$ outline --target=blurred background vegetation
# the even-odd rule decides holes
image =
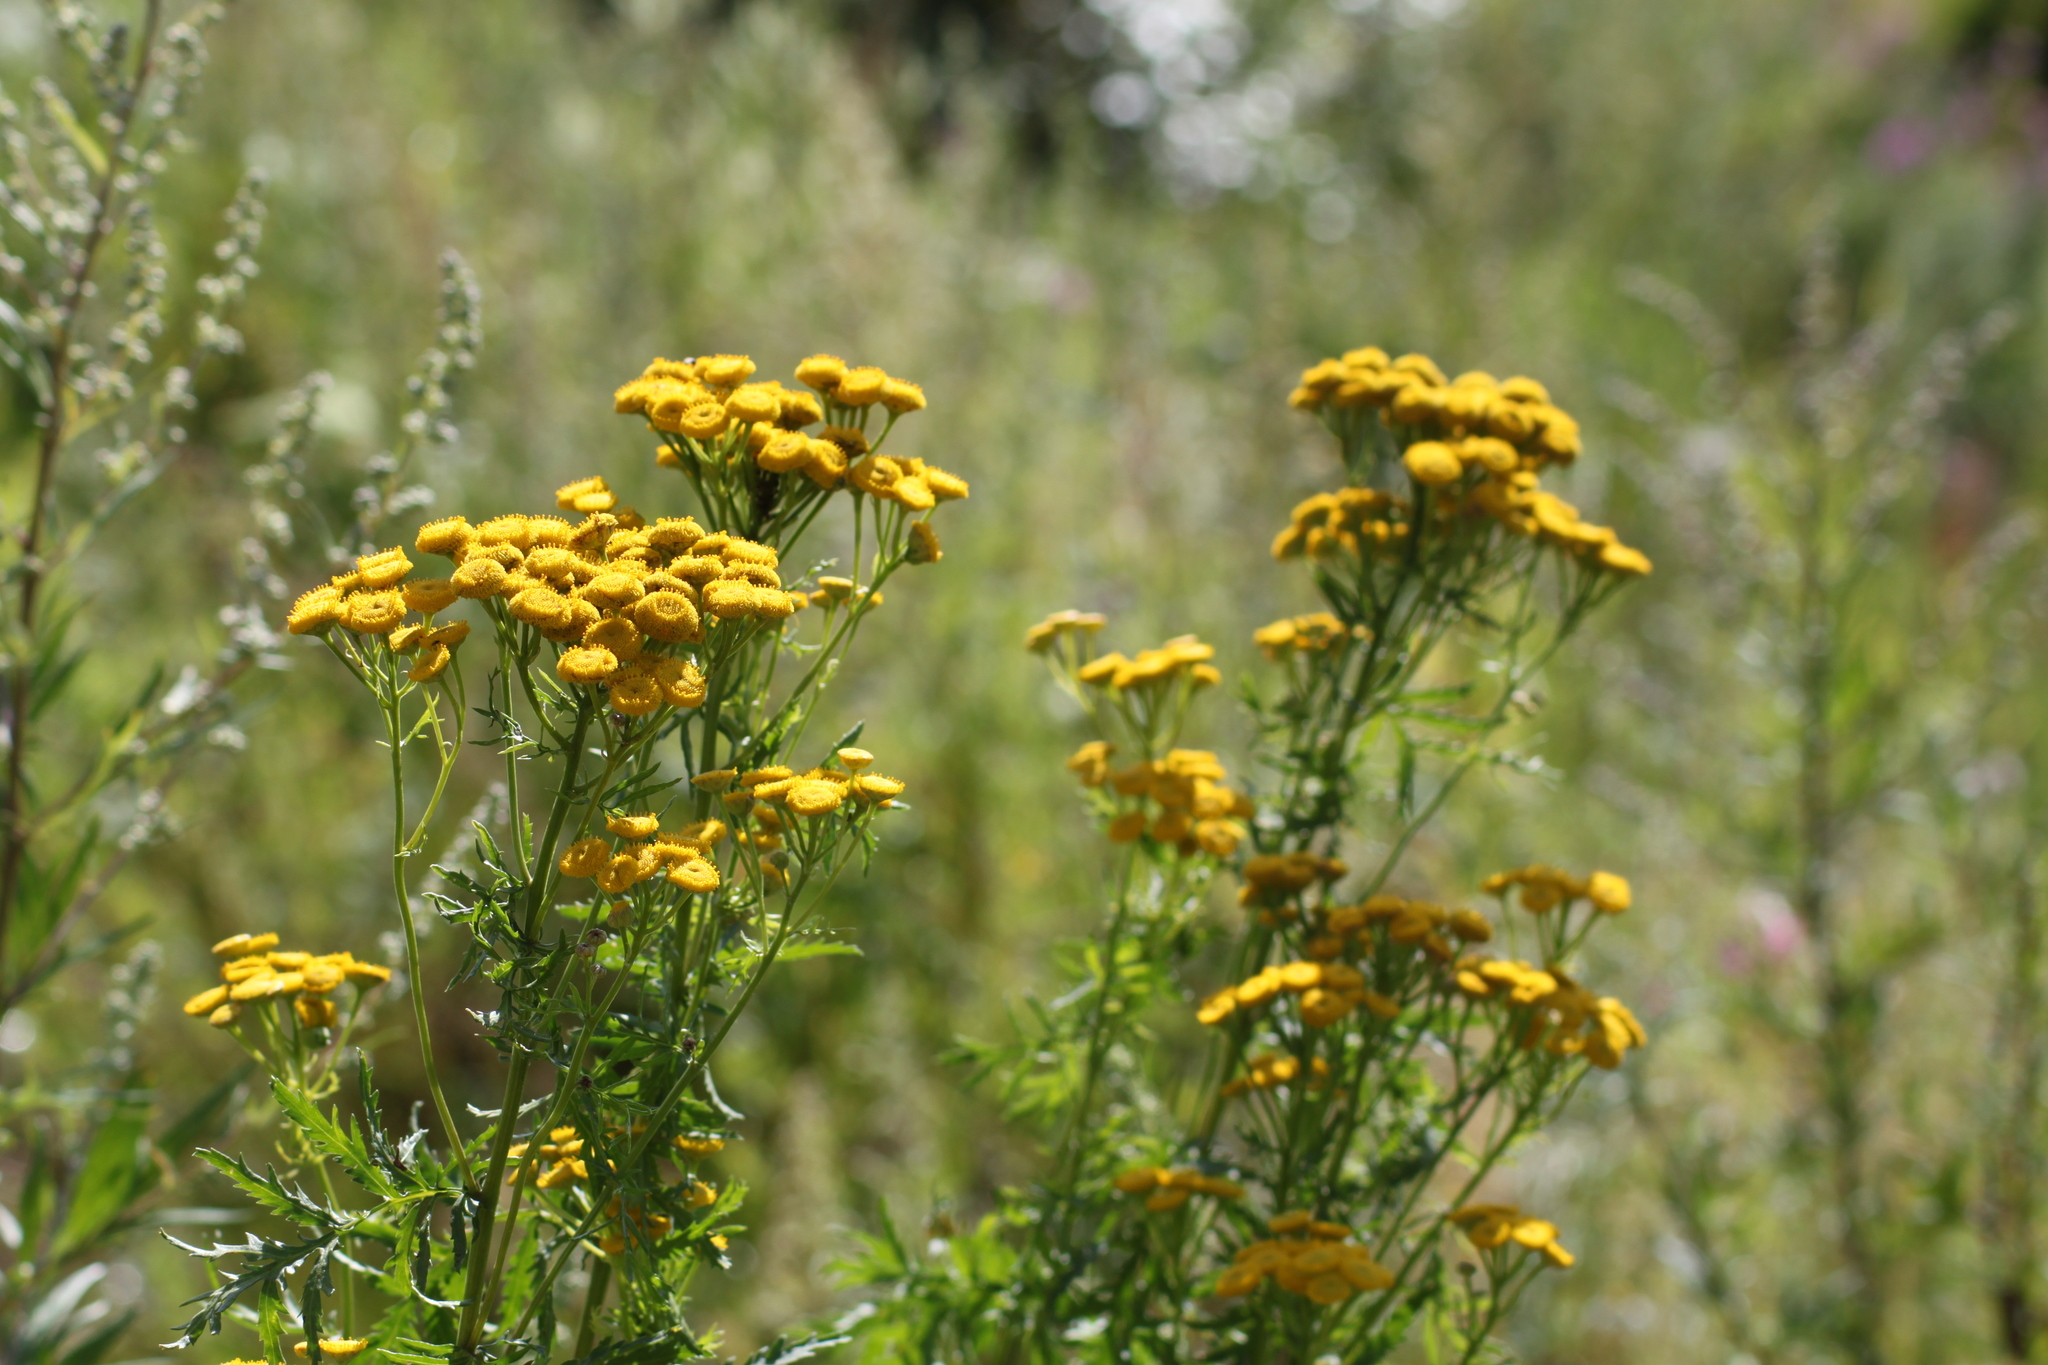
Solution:
[[[1091,922],[1095,855],[1060,770],[1072,719],[1018,642],[1027,623],[1067,605],[1107,611],[1120,648],[1192,629],[1253,672],[1252,628],[1309,600],[1265,551],[1292,502],[1334,477],[1316,433],[1282,402],[1299,367],[1366,342],[1543,380],[1588,434],[1564,493],[1653,556],[1659,571],[1592,625],[1517,738],[1549,771],[1470,790],[1412,865],[1410,890],[1456,897],[1493,867],[1541,859],[1633,877],[1637,908],[1607,941],[1597,979],[1637,1006],[1655,1046],[1525,1154],[1503,1189],[1558,1221],[1581,1264],[1542,1285],[1513,1331],[1528,1361],[1756,1362],[2041,1359],[2048,1035],[2039,856],[2048,821],[2048,579],[2034,517],[2042,490],[2048,6],[2017,0],[881,0],[547,0],[449,7],[378,0],[240,0],[227,19],[160,222],[194,275],[246,165],[271,175],[263,270],[238,318],[247,349],[203,368],[190,449],[96,559],[99,702],[111,706],[157,658],[204,668],[223,640],[220,607],[323,572],[307,526],[251,580],[242,543],[258,531],[246,482],[287,393],[311,370],[331,372],[305,481],[337,517],[393,434],[405,375],[435,328],[437,257],[457,247],[481,280],[486,342],[456,401],[460,438],[410,470],[440,514],[533,508],[568,478],[602,471],[643,510],[681,501],[608,393],[655,354],[750,352],[771,375],[822,348],[922,381],[932,400],[905,447],[973,480],[940,565],[895,589],[835,703],[910,787],[915,813],[836,913],[866,955],[795,966],[744,1026],[721,1083],[753,1135],[727,1165],[757,1188],[732,1276],[700,1286],[736,1348],[843,1305],[826,1270],[849,1228],[974,1217],[1031,1162],[942,1058],[957,1034],[994,1035],[1060,940]],[[219,936],[275,927],[295,946],[393,956],[372,716],[319,652],[297,642],[244,693],[244,750],[225,745],[172,799],[182,836],[139,859],[98,910],[108,924],[146,913],[166,984],[136,1047],[163,1094],[198,1095],[237,1061],[231,1041],[175,1013]],[[83,967],[0,1025],[0,1083],[60,1087],[97,1030],[107,971]],[[198,1274],[143,1223],[105,1287],[140,1310],[126,1352],[145,1357]],[[0,2],[0,72],[15,93],[52,61],[39,8]],[[1219,697],[1205,719],[1225,757],[1243,753],[1244,718]],[[34,439],[16,393],[0,434],[15,465]],[[188,1176],[162,1202],[201,1208],[233,1201]],[[404,1047],[384,1051],[386,1097],[410,1095]],[[469,1001],[426,983],[451,1035]],[[482,761],[455,810],[488,796]]]

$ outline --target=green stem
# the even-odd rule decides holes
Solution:
[[[405,805],[401,703],[396,683],[397,671],[396,655],[391,657],[381,681],[389,684],[391,699],[385,704],[394,806],[392,881],[395,904],[404,934],[409,994],[424,1073],[431,1097],[464,1182],[474,1179],[463,1140],[447,1101],[434,1056],[417,932],[410,903],[404,864],[410,855],[405,834]],[[453,761],[444,759],[441,787],[445,787],[446,771]]]
[[[530,1054],[514,1042],[513,1055],[493,1130],[486,1173],[481,1187],[469,1186],[479,1205],[473,1236],[475,1248],[467,1269],[459,1337],[452,1358],[461,1365],[474,1361],[484,1324],[487,1305],[484,1290],[505,1163],[511,1145],[530,1062]],[[594,712],[593,702],[579,694],[575,726],[568,746],[562,782],[554,796],[541,847],[536,852],[534,876],[528,883],[528,904],[524,922],[526,937],[531,940],[553,883],[554,849],[571,804],[588,728]],[[515,809],[512,819],[521,818]]]

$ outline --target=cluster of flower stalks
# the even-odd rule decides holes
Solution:
[[[1216,753],[1182,746],[1192,703],[1220,683],[1211,648],[1190,635],[1129,655],[1099,649],[1104,617],[1071,610],[1048,618],[1028,636],[1094,730],[1069,762],[1107,846],[1107,912],[1071,990],[1032,1011],[1023,1037],[965,1052],[1046,1145],[1043,1169],[975,1225],[936,1217],[929,1241],[884,1230],[849,1267],[881,1292],[860,1325],[866,1360],[913,1362],[1365,1362],[1382,1360],[1426,1325],[1440,1361],[1490,1359],[1489,1335],[1534,1278],[1574,1264],[1557,1228],[1486,1188],[1502,1156],[1554,1116],[1590,1068],[1616,1068],[1645,1035],[1626,1005],[1583,984],[1573,962],[1589,932],[1631,905],[1624,877],[1531,865],[1468,886],[1429,886],[1407,856],[1417,835],[1474,767],[1521,762],[1498,743],[1548,658],[1604,598],[1651,567],[1646,558],[1540,485],[1544,473],[1580,455],[1579,428],[1536,381],[1474,373],[1448,380],[1429,358],[1366,348],[1315,365],[1290,400],[1336,437],[1346,484],[1303,501],[1273,545],[1276,559],[1302,563],[1319,602],[1256,632],[1266,668],[1245,686],[1261,739],[1251,777],[1234,784]],[[1455,677],[1438,647],[1456,634],[1469,676]]]
[[[364,1056],[353,1095],[339,1096],[337,1057],[365,1008],[361,997],[337,1011],[330,992],[384,974],[349,957],[277,952],[269,931],[221,943],[225,980],[186,1007],[239,1037],[268,1072],[282,1119],[282,1170],[206,1153],[283,1231],[194,1251],[219,1267],[180,1345],[231,1320],[260,1334],[262,1359],[344,1357],[375,1347],[391,1360],[559,1359],[686,1360],[710,1348],[685,1318],[692,1276],[723,1259],[743,1191],[714,1166],[739,1116],[719,1099],[710,1064],[774,964],[826,949],[817,915],[835,879],[873,854],[876,821],[903,791],[848,734],[826,742],[806,730],[819,698],[892,574],[941,557],[932,510],[969,492],[960,478],[883,448],[899,418],[925,406],[917,386],[825,355],[803,361],[796,388],[753,380],[750,359],[655,360],[614,402],[661,435],[658,457],[694,494],[690,515],[643,517],[594,476],[557,490],[552,510],[439,519],[297,599],[286,627],[324,644],[382,712],[392,792],[390,882],[417,1042],[433,1106],[424,1126],[394,1131]],[[467,952],[453,984],[503,1062],[498,1108],[465,1121],[449,1103],[427,1008],[415,915],[435,912],[464,936]],[[414,859],[443,830],[443,803],[464,754],[497,754],[506,816],[468,830],[469,851],[422,884]],[[793,569],[792,548],[835,501],[851,550]]]

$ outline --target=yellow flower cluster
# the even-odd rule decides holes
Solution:
[[[1402,546],[1410,533],[1408,501],[1374,488],[1351,487],[1312,495],[1295,506],[1288,526],[1272,541],[1272,554],[1277,561],[1305,556],[1316,559],[1339,553],[1355,556]]]
[[[1062,640],[1082,636],[1092,636],[1105,626],[1107,617],[1099,613],[1086,613],[1071,609],[1052,614],[1043,621],[1030,628],[1025,639],[1026,648],[1035,653],[1046,653]]]
[[[1582,451],[1578,422],[1552,404],[1543,384],[1519,375],[1500,382],[1484,372],[1469,372],[1449,381],[1433,359],[1414,353],[1391,360],[1379,347],[1365,347],[1322,361],[1306,370],[1288,402],[1301,411],[1377,409],[1385,425],[1408,434],[1424,434],[1445,439],[1494,441],[1507,448],[1506,467],[1540,468],[1552,464],[1570,464]],[[1492,469],[1494,458],[1472,457]]]
[[[463,622],[435,626],[430,617],[461,599],[499,599],[511,617],[564,648],[556,672],[566,684],[607,687],[613,711],[644,716],[664,706],[688,708],[703,704],[708,684],[696,664],[677,655],[674,646],[703,643],[720,624],[781,620],[813,604],[830,609],[851,600],[857,610],[881,603],[879,596],[857,590],[850,580],[824,579],[813,594],[783,589],[775,549],[723,532],[707,533],[693,518],[663,518],[649,525],[629,508],[619,508],[601,476],[558,489],[556,502],[564,511],[593,507],[579,524],[554,515],[507,514],[473,526],[459,515],[420,528],[415,551],[445,557],[455,566],[450,578],[408,579],[415,565],[400,548],[358,559],[356,569],[300,596],[286,619],[292,634],[322,633],[337,624],[358,634],[385,636],[392,651],[421,653],[409,676],[420,682],[438,676],[471,628]],[[912,539],[937,558],[935,535]],[[412,610],[430,619],[407,625]]]
[[[1297,994],[1302,1021],[1311,1028],[1326,1028],[1361,1008],[1383,1020],[1399,1015],[1402,1003],[1370,987],[1357,967],[1339,959],[1348,953],[1369,952],[1384,945],[1372,933],[1374,926],[1383,928],[1385,944],[1413,946],[1440,965],[1450,965],[1456,953],[1445,932],[1469,943],[1490,940],[1493,929],[1482,917],[1468,910],[1448,911],[1438,905],[1381,894],[1360,905],[1325,907],[1320,913],[1322,922],[1305,947],[1309,959],[1268,966],[1244,981],[1208,997],[1197,1010],[1198,1021],[1208,1026],[1222,1023],[1239,1011],[1261,1007],[1283,994]]]
[[[682,466],[685,455],[720,462],[744,449],[759,471],[802,477],[827,490],[846,487],[919,513],[970,494],[967,482],[922,460],[873,454],[864,431],[867,410],[879,404],[894,418],[927,406],[920,387],[869,366],[851,367],[837,357],[817,354],[797,365],[795,378],[814,392],[790,389],[778,381],[748,382],[757,367],[749,357],[720,355],[684,361],[654,360],[639,377],[615,391],[615,411],[643,415],[653,429],[678,439],[684,451],[665,445],[658,458],[666,466]],[[825,423],[814,436],[804,428]]]
[[[1252,1059],[1247,1064],[1247,1075],[1224,1083],[1219,1092],[1226,1097],[1233,1097],[1253,1089],[1270,1089],[1293,1082],[1302,1074],[1300,1059],[1290,1054],[1266,1053]],[[1310,1058],[1308,1090],[1319,1090],[1329,1079],[1329,1066],[1320,1056]]]
[[[1474,1247],[1484,1251],[1493,1251],[1512,1244],[1540,1253],[1551,1266],[1561,1269],[1570,1268],[1576,1258],[1558,1242],[1556,1226],[1546,1221],[1523,1215],[1515,1205],[1475,1204],[1460,1208],[1449,1215],[1449,1220],[1460,1227]]]
[[[1178,1208],[1187,1202],[1192,1193],[1230,1200],[1242,1199],[1246,1191],[1234,1181],[1208,1175],[1192,1168],[1172,1168],[1148,1166],[1125,1170],[1112,1181],[1116,1189],[1127,1194],[1147,1194],[1145,1207],[1152,1212],[1167,1212]]]
[[[615,1195],[606,1206],[606,1215],[611,1224],[598,1241],[599,1249],[607,1255],[623,1254],[627,1246],[626,1227],[629,1222],[644,1241],[654,1241],[667,1235],[672,1229],[672,1220],[665,1215],[640,1209],[625,1209],[620,1198]],[[699,1183],[694,1188],[709,1193],[709,1187]],[[714,1196],[701,1202],[708,1203],[715,1200]]]
[[[691,780],[699,789],[718,794],[731,819],[754,827],[734,834],[739,845],[771,853],[784,847],[787,817],[812,820],[846,808],[856,820],[875,809],[889,808],[906,788],[900,779],[865,771],[875,757],[864,749],[840,748],[833,757],[840,767],[819,767],[802,772],[780,765],[747,771],[721,769],[695,775]],[[691,839],[707,850],[726,832],[723,823],[713,820],[694,825],[677,835],[653,834],[654,841]],[[784,884],[783,870],[774,862],[763,863],[761,871],[771,886]],[[620,879],[633,874],[612,854]],[[638,849],[624,850],[635,858],[644,859],[651,855]]]
[[[565,877],[594,879],[602,892],[616,895],[664,873],[668,882],[691,894],[709,893],[720,885],[720,875],[711,854],[726,833],[725,824],[715,819],[697,822],[675,831],[661,831],[656,814],[617,814],[607,819],[607,830],[622,842],[594,835],[576,841],[562,854],[557,866]]]
[[[359,1354],[368,1347],[368,1339],[338,1338],[323,1338],[320,1343],[322,1355],[345,1359]],[[293,1350],[295,1355],[301,1358],[310,1358],[310,1351],[306,1342],[294,1343]],[[262,1362],[248,1362],[247,1365],[262,1365]],[[242,1365],[242,1362],[230,1362],[230,1365]]]
[[[1520,887],[1518,901],[1530,912],[1540,914],[1582,898],[1588,900],[1601,913],[1620,914],[1632,905],[1632,890],[1627,880],[1617,874],[1596,870],[1581,879],[1554,867],[1539,864],[1491,875],[1481,884],[1484,892],[1505,896],[1510,888]]]
[[[528,1143],[516,1143],[507,1151],[508,1161],[521,1163],[508,1167],[505,1184],[516,1184],[524,1173],[538,1189],[551,1190],[576,1184],[588,1179],[588,1170],[583,1155],[584,1141],[575,1126],[565,1126],[550,1130],[549,1141],[539,1146],[535,1156],[547,1165],[525,1163],[530,1148]]]
[[[1190,635],[1175,638],[1156,648],[1142,650],[1132,659],[1116,651],[1097,657],[1081,667],[1074,676],[1083,684],[1111,687],[1122,693],[1137,689],[1172,686],[1185,678],[1195,686],[1210,686],[1221,682],[1221,673],[1209,663],[1216,653],[1213,647]]]
[[[807,819],[831,813],[852,798],[857,807],[886,806],[906,789],[900,779],[863,771],[873,760],[873,755],[861,749],[840,749],[834,756],[843,768],[818,767],[801,773],[780,765],[739,773],[729,769],[700,774],[692,782],[706,790],[723,792],[726,809],[780,826],[777,808]]]
[[[699,1158],[713,1155],[723,1150],[725,1143],[723,1138],[714,1136],[680,1135],[673,1139],[673,1146],[685,1156]]]
[[[1278,918],[1291,919],[1297,913],[1284,903],[1313,884],[1334,882],[1346,875],[1349,866],[1341,860],[1302,852],[1253,856],[1247,861],[1241,874],[1240,904],[1283,907]]]
[[[365,987],[390,980],[390,968],[357,960],[347,951],[315,956],[307,952],[277,950],[277,933],[249,934],[243,932],[214,944],[213,954],[222,959],[221,983],[190,998],[182,1005],[185,1015],[205,1018],[216,1028],[235,1024],[246,1006],[270,1000],[291,1000],[300,1023],[307,1028],[331,1028],[337,1023],[338,1011],[328,995],[346,981]]]
[[[1362,626],[1348,628],[1332,613],[1326,611],[1277,620],[1256,630],[1253,636],[1254,642],[1268,659],[1276,662],[1290,655],[1327,652],[1353,639],[1368,639],[1371,633]]]
[[[1361,1006],[1380,1018],[1391,1018],[1399,1014],[1399,1004],[1367,986],[1364,977],[1355,966],[1341,962],[1296,961],[1266,967],[1235,987],[1228,987],[1204,1000],[1196,1015],[1202,1025],[1218,1025],[1237,1013],[1262,1007],[1285,993],[1298,996],[1302,1021],[1311,1028],[1324,1028],[1341,1020]]]
[[[402,549],[395,547],[357,558],[353,569],[300,596],[287,614],[286,627],[291,634],[322,634],[336,624],[358,634],[383,636],[393,653],[418,655],[408,677],[423,683],[441,675],[452,661],[453,653],[471,632],[467,622],[406,624],[407,613],[417,611],[428,617],[451,606],[462,595],[451,579],[406,580],[414,566]]]
[[[1385,943],[1414,946],[1438,963],[1449,964],[1456,954],[1451,938],[1470,943],[1490,941],[1493,927],[1480,915],[1468,909],[1451,910],[1434,903],[1382,893],[1374,895],[1361,904],[1324,907],[1320,929],[1304,947],[1309,956],[1324,961],[1347,952],[1347,938],[1355,938],[1358,949],[1369,950],[1375,946],[1374,927],[1381,927]]]
[[[1615,997],[1596,997],[1555,965],[1543,970],[1521,961],[1468,958],[1459,962],[1455,977],[1458,989],[1471,999],[1503,1002],[1511,1008],[1531,1011],[1517,1042],[1525,1051],[1541,1047],[1556,1056],[1582,1055],[1592,1064],[1608,1071],[1618,1067],[1628,1049],[1647,1045],[1646,1033],[1632,1012]]]
[[[1116,770],[1109,765],[1115,746],[1100,739],[1083,745],[1065,764],[1087,788],[1107,787],[1122,798],[1135,798],[1137,805],[1118,810],[1107,828],[1112,842],[1129,843],[1147,835],[1160,843],[1177,846],[1185,857],[1199,850],[1219,857],[1231,856],[1248,833],[1242,820],[1250,818],[1254,809],[1249,796],[1224,785],[1228,772],[1212,751],[1173,749],[1162,759],[1144,760]],[[1146,809],[1147,801],[1158,808],[1156,815]]]
[[[506,1172],[505,1184],[516,1184],[523,1178],[541,1190],[567,1189],[585,1183],[589,1178],[584,1139],[575,1126],[563,1126],[550,1130],[547,1141],[535,1148],[524,1142],[509,1147],[508,1159],[516,1164]],[[598,1249],[613,1256],[626,1250],[626,1225],[630,1223],[647,1240],[659,1239],[672,1231],[673,1223],[667,1216],[638,1209],[622,1211],[621,1199],[615,1195],[605,1209],[610,1228],[598,1239]],[[716,1189],[701,1180],[688,1180],[682,1202],[695,1209],[717,1202]],[[700,1156],[723,1148],[722,1139],[675,1138],[677,1149]],[[526,1160],[531,1150],[537,1160],[531,1165]]]
[[[1269,1277],[1284,1291],[1326,1306],[1342,1302],[1359,1292],[1383,1290],[1392,1287],[1396,1277],[1364,1248],[1348,1242],[1352,1230],[1341,1224],[1316,1220],[1307,1210],[1293,1210],[1269,1219],[1268,1228],[1276,1236],[1244,1246],[1234,1256],[1234,1264],[1219,1277],[1214,1292],[1223,1298],[1250,1295]]]
[[[1289,403],[1301,410],[1319,412],[1339,431],[1372,409],[1403,442],[1402,465],[1419,489],[1431,490],[1434,513],[1446,520],[1468,513],[1490,518],[1520,535],[1535,537],[1608,572],[1639,577],[1652,571],[1648,558],[1620,542],[1611,528],[1583,522],[1574,506],[1539,488],[1542,469],[1574,460],[1582,449],[1577,421],[1553,404],[1541,383],[1521,376],[1501,381],[1476,370],[1449,380],[1429,357],[1410,354],[1391,360],[1376,346],[1322,361],[1305,372]],[[1313,496],[1296,507],[1290,526],[1273,542],[1274,557],[1379,554],[1401,546],[1411,533],[1409,503],[1387,492],[1364,487]]]

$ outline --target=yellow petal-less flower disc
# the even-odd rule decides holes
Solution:
[[[686,709],[701,706],[706,698],[708,690],[707,680],[695,664],[682,660],[669,658],[658,661],[654,666],[653,677],[668,705]]]
[[[183,1006],[183,1011],[186,1015],[196,1017],[210,1014],[228,1001],[229,989],[226,985],[218,985],[188,999]]]
[[[654,869],[643,864],[635,852],[619,852],[610,857],[594,876],[600,889],[609,894],[619,894],[651,876]]]
[[[407,676],[412,682],[421,683],[432,681],[446,671],[453,658],[453,651],[446,644],[435,644],[424,649],[418,661],[408,672]]]
[[[716,355],[701,359],[698,363],[698,375],[707,383],[726,388],[737,387],[756,371],[755,363],[748,357],[737,355]]]
[[[720,884],[720,879],[716,866],[707,860],[698,859],[682,863],[668,870],[667,880],[690,894],[704,894],[716,890]]]
[[[529,625],[543,627],[565,623],[569,610],[570,599],[550,587],[531,587],[520,591],[510,599],[507,609],[515,619]]]
[[[928,521],[921,520],[912,523],[910,529],[910,540],[906,550],[906,562],[913,564],[930,564],[939,562],[944,556],[937,533]],[[898,484],[899,490],[905,484]]]
[[[563,875],[578,878],[592,878],[612,857],[612,848],[602,837],[591,836],[578,841],[570,846],[560,857],[558,867]]]
[[[582,642],[585,647],[608,650],[621,665],[631,663],[641,655],[644,637],[632,621],[624,617],[614,617],[597,622],[585,631]]]
[[[340,619],[344,595],[332,585],[322,585],[298,597],[286,618],[286,627],[289,633],[299,635],[320,632]]]
[[[1417,482],[1431,486],[1453,483],[1462,476],[1462,463],[1458,456],[1446,443],[1435,441],[1422,441],[1409,446],[1402,456],[1403,465]]]
[[[871,406],[881,398],[889,377],[879,367],[863,366],[848,370],[832,391],[831,396],[840,404],[851,407]]]
[[[759,614],[762,605],[760,595],[763,590],[744,580],[720,579],[705,585],[701,594],[704,609],[721,620],[735,620]]]
[[[846,791],[839,783],[821,780],[800,780],[793,786],[784,798],[784,804],[792,813],[806,817],[822,816],[838,809],[845,799]]]
[[[1628,881],[1617,874],[1596,870],[1589,875],[1586,885],[1588,898],[1598,910],[1611,914],[1618,914],[1629,909],[1632,903],[1632,890]]]
[[[239,958],[254,954],[263,953],[275,947],[279,940],[277,933],[266,932],[255,934],[242,933],[234,935],[215,943],[210,950],[213,955],[224,958]]]
[[[508,575],[504,566],[491,558],[469,558],[454,571],[451,580],[462,598],[478,599],[496,596],[506,584]]]
[[[342,604],[340,622],[344,628],[359,634],[384,635],[395,629],[407,614],[403,596],[395,591],[354,592]]]
[[[835,388],[848,372],[848,367],[842,358],[825,353],[806,358],[797,365],[795,375],[798,381],[820,392],[827,392]]]
[[[875,801],[890,799],[902,794],[906,785],[898,779],[871,773],[863,773],[855,778],[852,784],[855,794],[864,800]]]
[[[606,682],[619,670],[619,661],[610,651],[602,648],[580,647],[564,651],[556,666],[557,675],[564,682],[589,685]]]
[[[363,586],[372,590],[392,587],[401,582],[414,566],[400,548],[395,547],[357,558],[356,564]]]
[[[848,480],[858,491],[877,497],[886,496],[902,476],[902,468],[892,457],[869,454],[853,464],[847,475]]]
[[[924,409],[928,404],[921,387],[913,383],[892,377],[885,379],[880,394],[880,401],[887,410],[899,415]]]
[[[700,441],[713,439],[722,435],[731,424],[731,417],[724,405],[711,400],[693,405],[677,418],[677,428],[681,433]]]
[[[807,442],[808,461],[803,467],[804,475],[818,485],[827,489],[837,488],[843,480],[848,468],[848,457],[844,448],[836,442],[828,439],[811,438]]]
[[[1614,572],[1636,577],[1647,576],[1653,571],[1652,563],[1640,550],[1617,543],[1605,546],[1600,551],[1598,558],[1602,566]]]
[[[632,620],[648,637],[668,643],[697,641],[704,637],[699,610],[684,592],[663,590],[646,594],[632,609]]]
[[[900,477],[887,493],[891,500],[912,511],[928,511],[936,505],[937,499],[921,474]]]
[[[630,572],[614,571],[597,575],[579,593],[584,599],[600,607],[616,609],[631,605],[645,595],[645,590],[639,578]]]
[[[459,594],[451,579],[439,578],[413,580],[404,584],[402,591],[406,606],[413,611],[430,614],[446,609],[458,599]]]
[[[422,526],[416,534],[415,548],[421,553],[453,558],[471,542],[475,532],[463,516],[455,516],[438,520]]]
[[[608,692],[608,704],[612,710],[623,715],[638,717],[648,715],[659,709],[664,701],[662,690],[651,673],[646,671],[627,671],[612,679]]]
[[[775,390],[765,384],[745,384],[734,390],[725,403],[726,412],[735,421],[750,423],[772,422],[780,415],[781,401]]]
[[[781,408],[777,420],[778,425],[787,430],[793,430],[822,421],[824,415],[822,405],[814,394],[785,389],[780,392]]]
[[[673,1139],[673,1145],[679,1150],[690,1156],[706,1156],[715,1154],[723,1149],[725,1142],[723,1138],[708,1136],[681,1135]]]
[[[770,437],[756,454],[756,462],[762,469],[776,473],[797,472],[810,462],[812,440],[800,431],[782,431]]]
[[[934,466],[927,465],[923,474],[924,481],[937,501],[942,502],[967,499],[970,492],[969,484],[965,479]]]
[[[1452,913],[1449,923],[1452,933],[1461,940],[1472,943],[1489,942],[1493,936],[1492,926],[1483,916],[1469,909],[1460,909]]]

